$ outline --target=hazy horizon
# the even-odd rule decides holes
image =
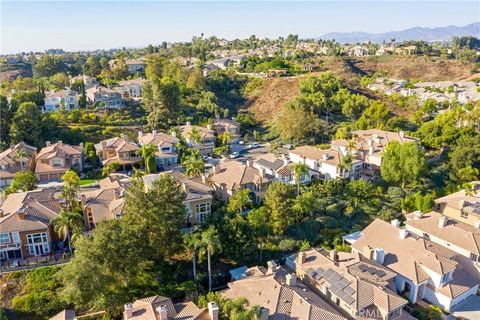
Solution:
[[[261,38],[276,38],[290,34],[297,34],[302,38],[311,38],[332,32],[358,32],[379,33],[404,30],[414,27],[445,27],[450,25],[463,26],[480,21],[480,4],[476,1],[427,1],[423,2],[401,1],[339,1],[335,2],[319,1],[314,2],[290,1],[239,2],[227,1],[206,2],[200,1],[187,2],[101,1],[86,1],[82,2],[70,1],[42,2],[1,1],[1,41],[0,53],[5,54],[34,51],[42,51],[53,48],[67,51],[144,47],[150,44],[157,45],[163,42],[180,42],[189,41],[194,36],[203,33],[207,37],[214,35],[226,39],[246,38],[253,34]]]

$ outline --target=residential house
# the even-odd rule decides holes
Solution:
[[[395,282],[396,273],[382,266],[381,260],[377,261],[365,257],[358,253],[352,253],[338,252],[334,250],[312,249],[286,257],[286,266],[295,272],[296,277],[314,292],[321,297],[337,307],[346,317],[357,319],[415,319],[402,309],[408,302],[396,293]]]
[[[477,270],[470,267],[471,261],[465,263],[462,255],[425,238],[419,237],[405,229],[399,228],[400,222],[394,219],[391,224],[378,219],[376,219],[362,231],[359,239],[352,244],[352,252],[357,252],[368,258],[377,260],[380,264],[397,273],[395,279],[396,291],[407,297],[411,303],[415,303],[419,300],[423,300],[449,311],[470,296],[476,294],[479,288],[480,278]]]
[[[352,132],[353,137],[350,141],[345,139],[337,139],[332,141],[331,144],[333,149],[343,152],[347,151],[363,163],[363,169],[359,168],[364,178],[371,178],[378,176],[383,158],[383,150],[388,144],[394,141],[402,144],[409,142],[417,142],[418,139],[406,136],[403,131],[398,132],[393,132],[376,129],[369,129],[367,130],[357,130]]]
[[[116,91],[120,93],[123,99],[132,99],[136,100],[141,99],[142,95],[142,91],[143,83],[146,81],[143,79],[130,79],[132,80],[128,80],[120,81],[118,84],[114,89]]]
[[[176,319],[181,320],[218,320],[219,313],[219,309],[215,302],[208,302],[208,308],[198,308],[192,301],[173,304],[174,303],[170,299],[159,295],[136,300],[133,304],[125,304],[124,308],[123,319],[126,320],[172,320]]]
[[[72,84],[76,81],[82,81],[84,84],[85,89],[89,89],[98,85],[98,83],[96,79],[86,75],[79,75],[75,77],[71,77],[70,82],[70,84]]]
[[[50,92],[45,95],[44,102],[43,111],[46,112],[54,111],[62,107],[66,110],[71,110],[79,108],[79,97],[77,92],[70,89],[65,89],[55,92]]]
[[[169,167],[178,163],[178,159],[177,146],[181,141],[176,137],[176,133],[174,132],[170,135],[160,132],[156,130],[152,130],[152,132],[144,134],[141,130],[138,133],[138,140],[140,146],[145,145],[151,145],[158,149],[155,153],[156,164],[164,169]]]
[[[66,144],[60,141],[52,145],[48,140],[46,146],[39,151],[35,159],[36,162],[35,173],[39,181],[52,181],[59,180],[64,173],[69,170],[75,170],[79,172],[83,170],[84,157],[83,148],[83,143],[77,146]]]
[[[130,177],[118,174],[111,174],[111,175],[99,181],[99,188],[97,189],[81,192],[80,196],[83,210],[84,222],[85,229],[88,231],[93,229],[101,220],[111,220],[118,219],[123,214],[123,210],[125,203],[124,194],[126,189],[130,183]]]
[[[126,65],[127,65],[128,71],[130,74],[143,73],[145,70],[146,63],[142,60],[136,59],[130,59],[125,61]]]
[[[191,148],[197,148],[202,155],[208,155],[212,154],[215,146],[215,136],[213,131],[211,125],[208,125],[207,128],[193,125],[192,126],[189,121],[184,125],[179,127],[181,135],[186,142],[187,146]],[[198,140],[195,139],[195,134],[196,136]]]
[[[161,174],[168,174],[182,185],[183,191],[187,194],[184,203],[186,210],[186,215],[185,219],[187,227],[193,225],[202,223],[211,212],[212,201],[214,192],[213,188],[209,186],[205,176],[193,178],[189,178],[183,174],[177,171],[170,171],[163,173],[146,175],[142,177],[147,192],[151,187],[153,182],[159,178]]]
[[[76,311],[72,310],[65,309],[49,319],[50,320],[76,320],[75,312]]]
[[[247,160],[253,162],[253,167],[261,171],[263,170],[267,176],[273,180],[279,181],[287,183],[292,184],[296,183],[296,178],[294,174],[294,164],[289,162],[285,157],[278,157],[271,153],[265,153],[267,154],[262,154],[256,157],[252,160]],[[307,174],[300,177],[301,183],[309,182],[311,177]]]
[[[215,119],[213,122],[217,135],[220,135],[228,131],[231,135],[231,139],[230,137],[229,142],[238,142],[240,139],[240,125],[241,124],[236,121],[235,117],[232,117],[232,119]]]
[[[137,153],[140,148],[137,144],[129,139],[122,133],[121,136],[108,139],[95,144],[96,153],[102,162],[103,166],[107,166],[112,163],[117,163],[121,166],[123,170],[132,169],[134,165],[138,164],[143,161],[143,158],[139,155]]]
[[[347,165],[343,165],[343,160],[348,154],[347,149],[342,149],[340,150],[333,148],[323,150],[315,147],[304,145],[306,146],[300,146],[292,150],[289,150],[289,159],[294,163],[301,163],[306,165],[310,168],[309,176],[309,180],[314,179],[321,179],[328,180],[340,178],[353,178],[357,179],[361,177],[362,167],[363,166],[362,161],[352,156],[351,170]]]
[[[100,87],[95,87],[87,89],[86,92],[87,98],[90,103],[95,104],[99,108],[119,108],[123,107],[122,95],[118,92],[104,87],[98,86]]]
[[[202,74],[206,77],[209,74],[219,69],[221,69],[217,67],[217,66],[211,63],[206,63],[202,70]]]
[[[470,191],[464,189],[446,196],[439,198],[435,200],[436,205],[434,210],[451,219],[467,224],[476,228],[480,228],[480,181],[475,181],[470,183],[472,187]]]
[[[260,306],[260,315],[258,319],[287,319],[310,320],[320,319],[337,320],[344,320],[348,319],[294,276],[283,267],[277,265],[274,261],[269,261],[267,270],[263,266],[246,269],[241,279],[228,283],[228,287],[220,292],[223,298],[232,300],[240,298],[246,298],[250,305],[255,305]]]
[[[461,222],[453,220],[437,212],[423,213],[420,210],[407,215],[407,220],[405,223],[405,229],[412,233],[450,249],[462,255],[476,263],[480,263],[480,228]]]
[[[62,202],[56,194],[58,192],[54,189],[39,190],[9,194],[0,207],[0,260],[14,260],[23,259],[36,256],[42,256],[51,252],[53,243],[57,239],[54,231],[51,225],[51,221],[57,217],[61,209]]]
[[[245,164],[234,159],[233,161],[223,161],[214,167],[213,174],[208,178],[212,181],[215,192],[216,198],[221,200],[228,201],[235,192],[242,189],[249,189],[251,192],[251,196],[254,203],[261,203],[271,181],[271,179],[266,174],[266,170],[258,169],[253,166],[253,161],[249,161]]]
[[[358,45],[349,49],[349,55],[352,56],[364,56],[368,55],[368,48],[363,46],[358,46]]]
[[[391,47],[388,47],[381,45],[379,49],[377,50],[375,54],[378,56],[385,55],[390,55],[395,53],[395,48],[390,46]]]
[[[30,170],[30,165],[35,153],[37,148],[28,145],[23,142],[21,142],[13,146],[12,146],[0,153],[0,188],[10,185],[16,173],[20,171],[26,170]],[[19,157],[19,155],[24,152],[25,152],[26,157],[24,158]]]

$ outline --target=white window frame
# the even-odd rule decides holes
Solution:
[[[10,241],[10,237],[9,233],[0,233],[0,243],[9,243]]]

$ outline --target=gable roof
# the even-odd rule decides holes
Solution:
[[[265,176],[262,177],[260,170],[242,163],[234,160],[235,161],[224,161],[217,165],[214,171],[217,170],[217,172],[210,176],[210,180],[219,186],[223,185],[229,190],[237,190],[241,188],[245,185],[251,183],[256,184],[269,181],[270,179]]]
[[[170,298],[157,295],[136,300],[132,305],[132,316],[128,319],[141,320],[154,320],[159,319],[159,315],[156,309],[161,306],[165,306],[167,310],[167,315],[168,319],[195,320],[209,320],[210,318],[206,308],[200,309],[192,302],[179,303],[174,305]]]
[[[151,132],[153,133],[148,133],[140,135],[140,133],[138,139],[138,140],[141,145],[146,144],[151,144],[158,147],[170,147],[179,143],[180,141],[179,139],[171,135],[165,134],[167,133],[157,132]]]

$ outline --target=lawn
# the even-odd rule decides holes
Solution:
[[[82,186],[88,185],[96,182],[96,180],[94,179],[82,179],[79,181],[79,185]]]

